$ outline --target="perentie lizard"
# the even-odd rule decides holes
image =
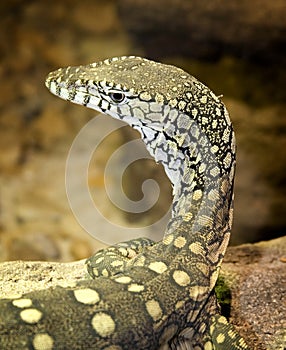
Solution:
[[[244,341],[219,313],[214,291],[222,260],[229,240],[232,217],[233,184],[235,163],[235,137],[225,106],[212,91],[193,77],[179,68],[132,56],[109,59],[84,66],[63,68],[49,74],[45,83],[51,92],[62,98],[107,114],[124,121],[139,131],[148,150],[157,162],[162,163],[173,187],[172,217],[161,242],[155,243],[147,239],[135,240],[115,245],[96,254],[88,260],[88,269],[94,279],[81,281],[72,288],[57,287],[24,295],[20,298],[0,301],[0,349],[99,349],[103,350],[144,349],[176,350],[249,349]]]

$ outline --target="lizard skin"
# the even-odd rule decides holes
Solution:
[[[208,88],[189,74],[176,67],[133,56],[123,56],[84,66],[63,68],[49,74],[45,83],[52,93],[64,99],[102,112],[124,121],[140,132],[147,149],[157,162],[162,163],[173,186],[172,216],[162,240],[157,243],[143,239],[120,243],[97,253],[87,261],[88,269],[93,278],[78,282],[75,286],[67,288],[58,287],[26,294],[20,297],[0,300],[0,349],[89,349],[112,350],[134,349],[187,350],[213,350],[249,349],[244,341],[219,313],[214,288],[229,239],[232,219],[233,185],[235,166],[235,138],[227,110],[219,98]]]

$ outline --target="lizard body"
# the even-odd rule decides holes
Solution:
[[[233,185],[235,162],[235,138],[226,108],[220,100],[211,90],[187,73],[176,67],[133,56],[123,56],[84,66],[63,68],[49,74],[45,83],[52,93],[66,100],[89,107],[124,121],[140,132],[147,149],[157,162],[162,163],[173,187],[172,217],[162,240],[157,243],[143,239],[120,243],[97,253],[87,261],[88,269],[94,279],[82,281],[69,288],[58,287],[42,291],[33,292],[16,299],[0,301],[0,349],[89,349],[112,350],[134,349],[187,350],[213,350],[249,349],[244,341],[219,313],[214,288],[230,234],[232,215]]]

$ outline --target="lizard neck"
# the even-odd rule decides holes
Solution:
[[[163,164],[165,171],[173,186],[173,192],[172,217],[169,223],[162,244],[168,243],[171,239],[185,242],[186,254],[194,254],[188,247],[203,247],[201,259],[207,258],[213,268],[210,269],[210,288],[213,287],[218,276],[220,266],[229,240],[232,221],[233,182],[235,163],[235,145],[234,136],[231,125],[223,125],[222,131],[214,133],[213,130],[202,128],[201,124],[190,118],[187,114],[181,113],[179,119],[184,120],[185,129],[181,128],[177,136],[173,126],[178,121],[174,120],[159,131],[149,130],[145,127],[140,130],[144,142],[148,150],[155,160]],[[176,245],[169,244],[166,249],[174,250],[169,256],[176,256]],[[222,132],[229,136],[224,143]]]
[[[174,120],[159,131],[155,131],[146,127],[141,127],[142,138],[148,150],[158,163],[162,163],[166,173],[172,183],[173,189],[172,219],[167,234],[182,221],[188,222],[191,227],[190,233],[200,232],[202,228],[207,232],[224,232],[226,228],[231,229],[231,218],[230,211],[232,204],[233,183],[235,162],[234,145],[234,138],[231,125],[223,127],[228,129],[231,142],[221,143],[222,136],[218,133],[215,138],[211,130],[205,130],[185,113],[180,113],[179,118],[188,126],[180,131],[178,136],[174,131],[173,125],[177,122]]]

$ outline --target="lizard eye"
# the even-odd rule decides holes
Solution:
[[[109,94],[109,96],[113,102],[118,103],[120,103],[124,101],[125,99],[125,94],[119,91],[110,91]]]

